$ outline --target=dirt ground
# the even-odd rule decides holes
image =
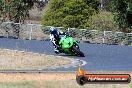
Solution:
[[[52,73],[48,72],[46,74],[46,72],[44,73],[0,73],[0,82],[7,81],[23,81],[28,80],[26,81],[34,80],[39,81],[46,80],[50,81],[55,80],[64,80],[62,81],[67,80],[75,80],[76,78],[76,72],[68,72],[70,73],[66,72],[50,72]],[[89,74],[130,74],[132,77],[132,72],[126,71],[90,71],[86,73]]]
[[[1,73],[0,76],[0,82],[4,82],[5,80],[5,82],[10,81],[15,81],[13,82],[18,81],[26,81],[24,80],[29,81],[33,80],[37,81],[41,81],[45,80],[49,81],[56,80],[75,80],[76,75],[73,73],[32,73],[24,74],[20,73],[10,74],[6,73],[8,74]]]
[[[11,73],[13,74],[5,73],[0,73],[0,88],[29,88],[132,88],[132,83],[126,84],[86,84],[83,86],[81,86],[77,84],[75,78],[76,80],[76,72],[74,73],[70,73],[66,72],[68,73],[27,73],[29,74],[23,73],[17,73],[15,74]],[[118,71],[114,72],[113,71],[107,72],[101,71],[97,72],[98,71],[94,72],[86,72],[89,73],[95,73],[93,74],[100,73],[112,73],[116,74],[119,73],[125,74],[123,73],[127,74],[130,74],[132,77],[132,72],[122,72]]]
[[[41,69],[50,68],[54,67],[67,65],[71,63],[71,60],[69,58],[65,57],[58,56],[54,57],[53,55],[49,55],[34,53],[30,52],[18,51],[14,50],[0,49],[0,70],[11,70],[9,69],[13,70],[20,69],[18,70],[23,69]]]

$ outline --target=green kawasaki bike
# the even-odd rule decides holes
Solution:
[[[79,46],[77,42],[74,38],[71,37],[73,36],[65,35],[62,37],[61,38],[59,42],[59,44],[63,52],[63,53],[68,54],[79,56],[84,57],[84,54],[81,50],[80,52]]]

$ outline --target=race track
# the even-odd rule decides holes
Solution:
[[[64,54],[60,54],[60,56],[64,56],[72,58],[75,58],[76,60],[83,61],[85,71],[86,70],[90,70],[105,71],[109,70],[110,71],[116,70],[121,71],[132,71],[132,46],[129,46],[113,45],[95,44],[81,43],[80,43],[80,50],[84,52],[85,56],[84,58],[80,57],[68,56]],[[4,38],[0,38],[0,48],[7,49],[11,49],[15,50],[26,51],[38,53],[42,53],[54,55],[56,54],[54,53],[52,43],[48,41],[44,41],[30,40],[10,39]],[[49,71],[76,71],[77,69],[76,65],[68,68],[64,68],[50,69],[46,69]]]

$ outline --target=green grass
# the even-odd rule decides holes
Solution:
[[[29,81],[15,82],[0,82],[0,88],[132,88],[132,84],[87,84],[83,86],[79,86],[76,82],[77,81],[73,80],[67,81],[69,80],[65,81],[58,81],[54,80],[52,81]]]
[[[129,86],[129,88],[132,88],[132,83],[130,83]]]
[[[35,86],[35,82],[33,81],[25,81],[23,82],[0,82],[0,88],[37,88]]]
[[[132,88],[132,87],[126,87],[130,84],[86,84],[83,86],[78,85],[75,80],[71,80],[73,81],[47,81],[43,82],[43,88]]]

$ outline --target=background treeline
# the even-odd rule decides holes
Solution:
[[[42,18],[42,24],[45,26],[49,26],[47,25],[54,26],[61,26],[66,27],[79,28],[84,29],[82,28],[89,29],[105,30],[112,31],[116,31],[131,32],[132,20],[132,1],[130,0],[67,0],[50,0],[50,2],[47,10],[44,14]]]
[[[132,32],[132,27],[131,29],[132,23],[132,1],[130,0],[0,0],[0,19],[3,21],[7,21],[7,20],[15,22],[24,22],[29,16],[29,11],[35,6],[37,6],[41,10],[45,9],[47,11],[44,11],[41,21],[44,26],[59,26],[67,28],[70,27],[74,28],[78,28],[83,29],[83,28],[87,29],[106,30],[115,31]],[[15,27],[14,30],[16,34],[19,34],[19,26],[17,27]],[[43,8],[47,4],[48,8],[47,9]]]

